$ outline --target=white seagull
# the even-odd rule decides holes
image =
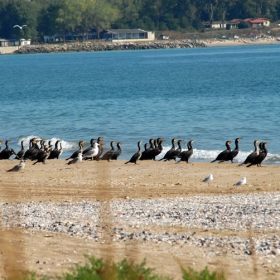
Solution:
[[[93,160],[93,158],[97,155],[99,151],[99,146],[98,148],[99,144],[98,143],[94,143],[94,144],[87,152],[83,154],[83,160],[89,159]]]
[[[27,27],[27,25],[21,25],[23,26],[16,25],[14,26],[13,27],[13,28],[18,27],[20,29],[24,28],[22,27]]]
[[[202,182],[208,182],[213,180],[214,179],[212,174],[209,175],[209,176],[202,180]]]
[[[23,170],[25,167],[25,161],[22,159],[18,165],[16,165],[11,169],[7,170],[7,172],[17,172]]]
[[[237,186],[246,184],[247,182],[246,177],[243,177],[242,180],[239,181],[232,186]]]

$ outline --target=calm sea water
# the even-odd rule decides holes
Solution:
[[[225,149],[225,142],[243,136],[240,146],[241,151],[236,159],[241,162],[253,149],[253,140],[258,139],[269,142],[268,149],[269,155],[265,163],[280,164],[280,115],[279,111],[280,101],[280,45],[267,46],[223,47],[196,49],[181,49],[79,53],[22,55],[0,55],[0,96],[1,104],[0,127],[0,140],[11,139],[10,146],[18,152],[21,139],[26,139],[26,147],[30,138],[34,136],[46,139],[62,139],[64,148],[63,159],[78,148],[78,140],[86,140],[85,147],[89,146],[90,139],[103,136],[106,150],[112,140],[123,142],[123,153],[120,159],[128,159],[137,149],[137,141],[142,140],[144,145],[151,137],[162,137],[167,140],[164,145],[164,151],[170,148],[172,138],[184,139],[184,150],[188,141],[194,139],[195,150],[192,161],[209,161],[217,156],[219,152]]]

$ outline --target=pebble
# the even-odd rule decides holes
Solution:
[[[77,203],[66,202],[60,203],[47,202],[9,203],[0,204],[2,212],[1,219],[2,227],[6,228],[19,227],[27,229],[49,232],[55,232],[92,239],[101,243],[107,242],[102,235],[103,229],[110,230],[110,238],[115,242],[124,242],[131,240],[142,242],[167,243],[171,246],[187,244],[199,247],[206,248],[208,253],[215,255],[231,254],[244,257],[254,254],[276,257],[280,256],[280,236],[268,232],[280,231],[280,192],[275,193],[249,194],[241,194],[213,196],[201,196],[152,199],[133,199],[126,197],[122,200],[113,200],[109,202],[99,202],[84,201]],[[105,214],[100,213],[106,209],[106,215],[111,214],[109,220],[113,226],[113,230],[102,224]],[[173,227],[180,228],[180,233],[175,232],[167,232],[165,226],[171,231]],[[209,231],[213,230],[232,233],[219,235]],[[245,237],[239,237],[237,232],[246,232]],[[205,234],[201,231],[198,235],[193,228],[204,230]],[[250,236],[250,230],[260,233]]]

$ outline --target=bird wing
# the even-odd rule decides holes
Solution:
[[[13,28],[17,27],[22,28],[18,25],[14,25],[16,26],[13,26]]]

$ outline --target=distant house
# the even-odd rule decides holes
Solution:
[[[169,35],[160,34],[162,35],[159,36],[161,40],[169,40]]]
[[[0,45],[1,47],[16,46],[30,45],[31,43],[31,39],[19,39],[21,40],[17,39],[0,39]]]
[[[238,26],[241,21],[240,19],[234,19],[232,20],[228,22],[227,23],[227,27],[225,28],[230,29],[238,29]]]
[[[100,33],[100,39],[103,39],[113,41],[139,41],[139,40],[143,41],[147,41],[154,40],[155,38],[155,34],[154,32],[150,32],[140,29],[109,29],[101,32]]]
[[[226,23],[221,21],[214,21],[212,22],[204,22],[203,24],[204,28],[213,29],[225,29],[226,27]]]
[[[254,19],[249,21],[251,24],[252,28],[255,28],[259,27],[264,26],[268,27],[270,25],[270,21],[268,19],[262,18],[256,18],[258,19]]]

